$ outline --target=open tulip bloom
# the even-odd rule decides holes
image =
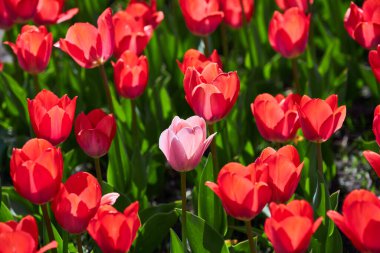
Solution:
[[[181,62],[177,60],[177,63],[182,73],[185,74],[187,69],[190,67],[194,67],[197,71],[201,73],[206,66],[210,63],[212,62],[217,63],[219,68],[222,69],[222,63],[220,57],[215,49],[209,57],[208,57],[203,54],[197,50],[195,49],[188,49],[184,55],[182,64]]]

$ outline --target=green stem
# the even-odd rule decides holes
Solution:
[[[100,185],[101,187],[102,185],[102,174],[100,164],[100,159],[98,158],[94,158],[95,162],[95,166],[97,179]]]
[[[39,83],[39,81],[38,74],[34,74],[32,75],[33,77],[33,82],[35,94],[39,94],[38,93],[41,89]]]
[[[228,60],[228,44],[227,31],[226,24],[223,22],[221,26],[221,30],[222,44],[224,59]]]
[[[317,147],[317,166],[318,172],[321,177],[322,179],[323,177],[323,162],[322,151],[322,147],[320,142],[318,142],[316,143]]]
[[[133,136],[137,136],[138,135],[137,120],[137,116],[136,111],[137,107],[135,102],[132,98],[130,101],[131,101],[132,118],[132,132]]]
[[[204,53],[206,57],[209,57],[210,55],[210,47],[209,42],[210,44],[209,37],[210,36],[204,36],[202,37],[204,44],[205,48]]]
[[[250,249],[251,253],[255,253],[257,252],[256,249],[253,237],[252,227],[251,225],[251,221],[245,221],[246,227],[246,231],[250,247]]]
[[[299,77],[298,66],[297,62],[297,58],[292,58],[294,59],[291,59],[292,66],[293,80],[293,92],[296,93],[300,93]]]
[[[184,250],[186,253],[187,246],[186,237],[186,172],[182,172],[180,173],[181,179],[181,188],[182,206],[182,241]]]
[[[55,240],[53,230],[51,224],[51,222],[48,211],[48,203],[44,204],[42,204],[41,207],[43,213],[43,217],[46,227],[50,243],[51,242]],[[52,251],[53,253],[57,253],[57,251],[56,249],[52,249]]]
[[[100,73],[103,81],[103,85],[106,95],[107,102],[110,110],[112,114],[113,113],[115,116],[113,104],[112,102],[112,99],[109,86],[107,77],[104,65],[102,63],[99,67]]]
[[[68,232],[64,230],[62,230],[62,236],[63,248],[62,252],[64,253],[68,253],[68,242],[69,240],[68,236]]]
[[[244,31],[246,38],[249,50],[249,54],[251,63],[251,68],[256,67],[257,63],[258,63],[258,59],[255,49],[255,44],[254,40],[252,40],[250,35],[248,21],[245,12],[244,7],[243,0],[240,0],[240,3],[242,11],[242,16]]]
[[[219,166],[218,162],[217,153],[216,139],[215,136],[211,144],[211,150],[213,161],[213,174],[214,178],[217,178],[217,175],[219,171]],[[215,133],[214,124],[210,124],[209,127],[209,134],[211,135]]]
[[[76,234],[76,239],[78,251],[79,253],[83,253],[83,249],[82,245],[81,236],[79,233],[77,236]]]

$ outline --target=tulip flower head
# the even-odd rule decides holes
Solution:
[[[59,148],[55,148],[52,144],[45,140],[36,138],[30,140],[20,149],[14,148],[12,154],[10,162],[10,174],[16,191],[23,197],[35,204],[43,204],[49,202],[55,197],[59,190],[62,178],[63,168],[63,160],[61,152]]]
[[[147,85],[148,81],[149,74],[148,61],[146,57],[141,55],[139,58],[136,54],[131,51],[125,51],[118,60],[115,65],[113,63],[114,71],[114,77],[116,89],[119,95],[126,98],[134,99],[142,95]]]
[[[297,7],[304,12],[307,12],[309,5],[313,4],[314,1],[312,0],[276,0],[276,3],[281,10],[286,10],[293,7]]]
[[[282,14],[276,10],[270,22],[269,27],[269,41],[272,48],[286,58],[294,58],[298,56],[303,53],[306,47],[308,39],[309,31],[310,19],[310,15],[306,15],[302,10],[296,7],[294,7],[287,10]]]
[[[268,168],[268,184],[272,191],[272,196],[271,201],[279,203],[284,203],[288,201],[294,193],[297,187],[301,177],[301,173],[303,166],[303,162],[301,163],[297,149],[293,145],[288,145],[281,148],[277,151],[269,147],[263,150],[260,156],[256,161],[255,164],[266,164]]]
[[[222,69],[222,63],[220,58],[216,50],[214,50],[210,56],[211,57],[207,57],[196,49],[191,49],[187,50],[184,56],[183,61],[182,63],[177,60],[177,63],[182,73],[185,74],[188,67],[195,67],[198,72],[202,72],[205,67],[206,66],[210,63],[212,62],[217,63],[219,68]]]
[[[95,215],[100,205],[101,197],[102,197],[101,188],[96,178],[90,174],[85,172],[79,172],[69,177],[65,184],[62,184],[59,192],[52,203],[52,210],[57,221],[64,229],[70,233],[77,234],[85,231],[90,221]]]
[[[380,42],[380,2],[377,0],[365,0],[362,8],[358,7],[355,3],[351,2],[351,4],[345,15],[344,20],[344,25],[346,30],[351,37],[363,47],[367,49],[375,49]]]
[[[197,116],[193,116],[185,120],[181,119],[177,116],[172,121],[172,122],[168,129],[164,130],[161,134],[159,140],[159,148],[164,154],[168,162],[174,170],[181,172],[193,170],[199,163],[205,151],[212,141],[216,133],[213,134],[206,139],[207,136],[206,123],[203,118]]]
[[[268,184],[268,169],[265,164],[261,164],[258,166],[254,163],[253,163],[246,167],[238,163],[234,163],[233,162],[225,165],[218,174],[217,184],[208,181],[204,184],[209,187],[221,200],[224,208],[228,214],[237,219],[245,221],[249,221],[258,215],[264,207],[271,199],[271,190]]]
[[[380,146],[380,105],[377,105],[374,111],[373,128],[372,128],[374,135],[375,135],[377,144]]]
[[[380,83],[380,45],[378,45],[377,50],[371,50],[369,53],[369,62],[372,70],[378,82]]]
[[[77,97],[70,99],[66,94],[61,98],[59,98],[53,93],[47,90],[41,90],[34,99],[28,99],[28,108],[30,120],[34,131],[37,137],[45,139],[52,143],[53,145],[57,145],[66,140],[70,134],[72,128],[74,117]]]
[[[36,12],[37,6],[39,0],[3,0],[4,2],[4,6],[12,20],[16,22],[20,23],[32,18]]]
[[[380,178],[380,154],[374,152],[369,150],[367,150],[363,152],[363,154],[371,166],[375,171]],[[376,142],[380,147],[380,105],[378,105],[375,109],[374,113],[373,128],[373,132],[376,138]]]
[[[194,0],[190,1],[186,0],[179,0],[180,6],[186,25],[190,32],[196,35],[201,36],[206,36],[214,32],[223,20],[224,14],[221,8],[219,0]]]
[[[322,217],[320,217],[314,221],[312,206],[307,202],[303,200],[294,200],[286,205],[272,203],[269,205],[271,217],[266,220],[264,228],[265,232],[272,244],[275,252],[287,253],[302,252],[306,252],[308,248],[312,235],[315,233],[322,221]]]
[[[116,122],[112,114],[107,114],[100,109],[96,109],[89,112],[86,116],[84,113],[80,113],[77,117],[75,121],[75,133],[76,139],[79,145],[86,154],[94,158],[98,158],[105,155],[108,151],[111,145],[113,139],[116,133]]]
[[[195,67],[189,67],[186,71],[184,78],[184,83],[185,97],[188,103],[193,110],[195,114],[204,118],[208,124],[214,123],[224,118],[230,111],[237,100],[240,88],[240,81],[236,72],[224,73],[219,67],[217,63],[210,63],[204,68],[202,72],[198,72]]]
[[[348,194],[343,203],[342,214],[331,210],[327,212],[327,215],[348,238],[359,252],[380,252],[380,242],[377,236],[380,230],[380,201],[376,195],[369,191],[365,190],[355,190]]]
[[[339,130],[342,126],[346,116],[346,106],[342,106],[338,107],[338,95],[333,95],[329,96],[326,100],[318,99],[313,99],[305,95],[304,95],[301,100],[299,108],[299,114],[301,127],[305,138],[311,141],[320,143],[324,142],[330,138],[332,134]]]
[[[110,8],[107,8],[99,17],[97,21],[98,28],[88,23],[76,23],[68,29],[65,39],[61,39],[54,45],[72,57],[74,61],[84,68],[94,68],[100,65],[102,65],[112,56],[114,48],[114,28],[112,22],[112,12]]]
[[[294,138],[298,129],[300,128],[298,112],[297,108],[302,96],[295,94],[289,94],[286,98],[280,94],[274,97],[270,94],[264,93],[265,94],[258,95],[255,100],[251,105],[251,110],[256,122],[257,127],[262,137],[268,141],[277,142],[286,142]]]
[[[0,243],[1,247],[0,252],[3,253],[19,252],[26,253],[42,253],[54,248],[58,246],[56,241],[51,242],[47,245],[37,251],[38,243],[38,229],[37,224],[33,216],[28,215],[21,219],[18,223],[14,221],[0,222]]]
[[[116,253],[124,253],[129,250],[136,236],[141,223],[138,217],[138,212],[139,206],[138,202],[134,202],[125,209],[123,213],[118,212],[116,209],[109,205],[104,205],[99,208],[94,218],[90,222],[87,230],[91,237],[92,237],[103,252]]]
[[[33,19],[36,24],[43,25],[56,24],[61,23],[70,19],[77,14],[79,10],[78,8],[74,8],[69,10],[65,12],[63,12],[64,4],[65,0],[39,0],[38,2],[36,14],[34,15],[34,19]]]
[[[8,29],[13,26],[14,21],[12,17],[10,15],[8,11],[5,7],[5,0],[0,0],[0,29]]]
[[[231,27],[237,29],[242,27],[244,23],[244,19],[246,19],[246,22],[250,22],[251,19],[253,15],[254,9],[254,0],[221,0],[221,8],[224,14],[224,22]],[[243,9],[241,3],[241,1],[243,5]],[[244,12],[243,14],[243,10],[244,8]]]
[[[49,62],[52,50],[52,34],[47,31],[46,27],[42,26],[38,27],[29,25],[24,25],[21,31],[17,38],[16,43],[5,42],[5,44],[9,45],[14,53],[17,57],[20,67],[27,72],[31,74],[37,74],[45,70]]]

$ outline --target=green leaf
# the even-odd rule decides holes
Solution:
[[[196,216],[189,212],[187,212],[186,217],[187,221],[186,228],[188,239],[191,249],[193,253],[217,253],[215,252],[222,253],[227,253],[229,252],[227,247],[222,236],[201,218]]]
[[[6,205],[2,202],[0,208],[0,222],[4,222],[8,221],[13,220],[13,217],[10,211]]]
[[[203,169],[200,182],[199,183],[198,208],[198,216],[203,219],[218,232],[224,236],[227,231],[227,216],[225,212],[221,202],[219,198],[210,188],[205,185],[205,182],[208,181],[214,182],[215,180],[213,174],[213,165],[212,154],[210,153],[207,159],[207,161]]]
[[[240,242],[237,244],[230,247],[229,249],[231,253],[245,253],[250,252],[250,248],[249,241],[247,240]],[[254,237],[254,242],[256,246],[257,244],[257,237]]]
[[[335,226],[332,234],[327,238],[325,246],[325,252],[328,253],[342,253],[343,251],[343,245],[341,236],[339,231],[337,227]],[[331,223],[333,223],[332,221]]]
[[[183,246],[181,241],[177,235],[174,230],[170,229],[170,252],[173,253],[185,253]]]
[[[168,203],[150,207],[143,210],[139,213],[139,216],[142,223],[145,223],[148,219],[156,214],[161,213],[165,213],[173,211],[176,208],[180,208],[181,206],[181,201],[176,201],[174,202]]]

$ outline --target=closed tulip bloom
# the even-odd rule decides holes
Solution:
[[[138,217],[139,203],[135,202],[125,209],[123,213],[118,212],[116,209],[109,205],[104,205],[99,208],[95,217],[91,220],[87,229],[88,232],[103,252],[112,253],[124,253],[129,250],[136,236],[141,223]]]
[[[34,16],[34,23],[42,25],[57,24],[66,21],[70,19],[78,13],[79,9],[77,8],[73,8],[65,12],[63,12],[64,4],[65,0],[39,0],[36,13]]]
[[[0,252],[3,253],[19,252],[22,253],[42,253],[46,251],[58,247],[57,242],[53,241],[39,250],[37,252],[38,242],[38,228],[35,220],[33,216],[28,215],[21,219],[18,223],[14,221],[0,222],[0,246],[1,244]]]
[[[304,137],[310,141],[317,142],[324,142],[330,138],[332,134],[339,130],[342,126],[346,116],[346,106],[342,106],[338,107],[338,96],[334,94],[330,96],[325,100],[319,99],[320,98],[313,99],[305,95],[301,99],[299,110],[300,122]]]
[[[64,229],[70,233],[75,234],[81,233],[85,231],[90,221],[95,215],[100,205],[102,195],[101,188],[96,178],[90,174],[85,172],[79,172],[69,177],[65,184],[62,184],[59,192],[52,202],[52,210],[57,221]]]
[[[0,29],[9,29],[13,25],[14,21],[12,17],[10,15],[8,11],[5,7],[5,0],[0,0]]]
[[[272,195],[271,202],[283,203],[287,202],[293,195],[297,187],[301,177],[301,173],[303,166],[303,162],[301,163],[297,149],[293,145],[288,145],[281,148],[277,151],[269,147],[263,150],[260,156],[256,161],[257,164],[266,164],[268,167],[268,184],[272,191]]]
[[[84,68],[94,68],[105,63],[113,54],[114,46],[114,28],[112,22],[112,12],[110,8],[107,8],[99,17],[97,21],[98,28],[88,23],[76,23],[68,29],[65,39],[61,39],[54,45],[72,57],[74,61]]]
[[[12,154],[10,162],[10,174],[16,191],[23,197],[35,204],[43,204],[49,202],[55,197],[59,190],[62,178],[63,168],[63,160],[61,152],[59,148],[55,148],[52,144],[45,140],[34,138],[25,143],[21,150],[14,148]]]
[[[115,29],[115,58],[120,58],[124,51],[129,50],[139,55],[143,52],[153,35],[154,31],[164,18],[163,12],[157,11],[156,0],[151,1],[150,5],[144,2],[141,2],[137,0],[131,0],[126,9],[126,10],[117,12],[112,18]]]
[[[365,150],[367,151],[363,151],[363,154],[366,159],[371,166],[375,171],[378,176],[380,177],[380,154],[377,153],[369,150]]]
[[[280,94],[274,97],[270,94],[264,93],[265,94],[258,95],[255,100],[251,105],[251,110],[255,119],[256,125],[262,137],[268,141],[277,142],[286,142],[294,138],[298,129],[300,128],[298,112],[297,108],[302,96],[295,94],[289,94],[286,98]]]
[[[313,4],[313,0],[276,0],[276,3],[281,10],[286,10],[293,7],[297,7],[304,12],[307,12],[309,5]]]
[[[159,140],[159,148],[164,154],[171,167],[175,170],[181,172],[193,170],[199,163],[206,149],[207,149],[216,133],[213,134],[207,138],[207,134],[206,123],[203,118],[197,116],[193,116],[185,120],[181,119],[177,116],[172,121],[172,122],[168,129],[164,130],[161,134]]]
[[[78,115],[75,121],[75,134],[77,142],[84,152],[91,157],[98,158],[105,155],[108,151],[111,145],[113,139],[116,133],[116,122],[114,116],[111,114],[107,114],[100,109],[96,109],[89,112],[86,116],[83,112]]]
[[[369,61],[370,65],[375,77],[376,77],[377,81],[380,82],[380,45],[378,45],[377,50],[371,50],[369,53]]]
[[[70,134],[73,125],[77,96],[71,99],[66,95],[60,98],[50,91],[46,90],[43,90],[38,93],[34,99],[28,99],[28,108],[30,120],[34,131],[37,137],[45,139],[52,143],[53,145],[57,145],[66,140]]]
[[[4,5],[12,19],[18,22],[22,22],[32,18],[35,14],[37,5],[39,0],[4,0]]]
[[[237,219],[245,221],[249,221],[258,215],[264,207],[271,199],[271,190],[268,184],[268,170],[267,166],[262,164],[257,165],[253,163],[246,167],[238,163],[231,162],[225,165],[218,174],[217,184],[208,181],[204,184],[209,187],[221,200],[224,208],[229,215]]]
[[[114,71],[114,78],[116,89],[119,95],[126,98],[134,99],[142,95],[147,85],[148,81],[149,74],[148,61],[145,56],[138,56],[131,51],[125,51],[118,60],[115,65],[113,63]]]
[[[241,4],[241,0],[221,0],[221,7],[224,14],[224,22],[231,27],[237,29],[242,27],[244,23],[243,19],[244,17],[248,23],[251,19],[253,14],[254,8],[254,0],[244,0],[242,1],[244,9],[244,13],[243,15],[243,10]]]
[[[351,2],[351,4],[346,13],[344,19],[344,24],[345,28],[350,36],[363,47],[367,49],[376,48],[379,43],[380,45],[380,2],[377,0],[366,0],[363,4],[363,8],[358,7],[355,3]]]
[[[380,146],[380,105],[377,105],[374,111],[374,116],[372,128],[374,135],[375,135],[377,144]]]
[[[376,195],[369,191],[365,190],[355,190],[348,194],[343,203],[342,214],[331,210],[326,213],[334,222],[337,226],[348,238],[356,248],[361,252],[380,252],[380,242],[378,238],[380,231],[380,201]]]
[[[312,235],[315,233],[322,221],[322,217],[320,217],[314,221],[312,206],[307,202],[303,200],[294,200],[287,204],[288,205],[271,203],[269,206],[271,215],[269,219],[267,217],[264,228],[265,232],[273,246],[275,252],[280,253],[302,253],[307,251]]]
[[[180,6],[186,25],[190,32],[196,35],[203,36],[209,35],[215,31],[219,25],[223,20],[224,14],[221,8],[219,0],[194,0],[190,1],[186,0],[179,0]]]
[[[298,56],[303,53],[306,47],[309,35],[310,15],[306,15],[302,10],[296,7],[294,7],[287,10],[282,14],[276,10],[270,22],[269,27],[269,41],[272,48],[286,58],[294,58]]]
[[[211,55],[207,57],[196,49],[191,49],[187,50],[184,56],[183,61],[182,63],[177,60],[177,64],[184,75],[188,67],[195,67],[195,68],[198,72],[202,72],[205,67],[206,66],[210,63],[212,62],[217,63],[220,69],[222,69],[222,63],[220,58],[216,50],[213,51]]]
[[[52,34],[47,31],[46,27],[42,26],[38,27],[29,25],[24,25],[21,31],[17,38],[16,43],[6,42],[5,44],[9,45],[16,56],[17,56],[18,62],[21,68],[31,74],[37,74],[45,70],[49,62],[51,54],[52,48]]]
[[[234,72],[224,73],[219,67],[217,63],[210,63],[204,68],[202,72],[198,72],[195,67],[189,67],[186,72],[184,78],[184,83],[185,97],[188,103],[196,115],[203,117],[208,123],[213,123],[218,121],[225,117],[230,111],[237,100],[240,88],[240,81],[236,71]]]

